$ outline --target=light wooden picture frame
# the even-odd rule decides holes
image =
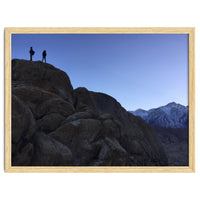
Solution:
[[[178,28],[133,28],[126,27],[118,28],[105,28],[101,27],[97,28],[93,27],[89,28],[84,27],[78,28],[66,28],[62,27],[56,28],[39,28],[17,27],[9,27],[5,29],[5,172],[73,172],[141,172],[157,172],[195,172],[195,28],[188,27]],[[12,102],[11,79],[12,75],[11,64],[11,40],[12,34],[188,34],[189,45],[188,52],[189,61],[188,68],[188,77],[189,83],[188,81],[189,120],[189,166],[12,166],[11,156],[12,141],[11,132],[12,128],[11,124],[12,122],[11,117],[12,119],[12,110],[11,106]]]

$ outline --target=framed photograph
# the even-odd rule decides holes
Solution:
[[[12,172],[195,172],[195,142],[194,138],[195,108],[195,85],[194,28],[13,28],[5,28],[5,172]]]

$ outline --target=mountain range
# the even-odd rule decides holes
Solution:
[[[168,103],[167,105],[156,108],[151,109],[146,111],[147,110],[139,109],[135,110],[137,111],[130,111],[133,115],[138,116],[145,120],[146,122],[155,127],[177,128],[187,128],[188,126],[188,106],[184,106],[180,104],[173,102],[172,103]]]
[[[167,105],[152,109],[148,110],[138,109],[135,111],[130,111],[133,115],[138,116],[146,121],[150,125],[152,126],[158,135],[160,141],[164,149],[168,159],[168,166],[188,166],[189,158],[189,133],[188,129],[189,125],[188,116],[188,106],[184,106],[177,103],[173,102],[167,104]]]

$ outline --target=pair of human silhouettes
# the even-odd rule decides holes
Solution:
[[[35,52],[31,46],[30,48],[30,52],[29,50],[30,56],[30,61],[32,61],[32,57],[35,53]],[[44,59],[45,64],[46,62],[46,58],[47,54],[45,49],[42,54],[42,63]]]

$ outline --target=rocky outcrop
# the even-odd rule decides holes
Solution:
[[[53,93],[68,101],[72,103],[72,95],[73,89],[69,78],[66,73],[56,68],[49,64],[43,63],[39,61],[35,62],[32,62],[24,60],[19,60],[15,59],[13,60],[12,61],[12,78],[13,84],[16,84],[17,86],[22,85],[37,87],[46,91],[49,92]]]
[[[34,149],[34,147],[31,141],[31,139],[35,133],[36,131],[36,121],[33,116],[31,111],[28,106],[24,105],[24,102],[19,99],[18,97],[13,94],[12,95],[12,146],[12,163],[14,166],[21,165],[28,165],[31,161],[33,155]]]
[[[15,166],[163,166],[168,164],[165,153],[154,130],[144,121],[140,118],[129,113],[112,97],[102,93],[98,93],[89,91],[85,88],[78,88],[74,90],[67,75],[62,71],[49,64],[43,63],[39,61],[34,62],[16,59],[12,61],[12,165]]]

